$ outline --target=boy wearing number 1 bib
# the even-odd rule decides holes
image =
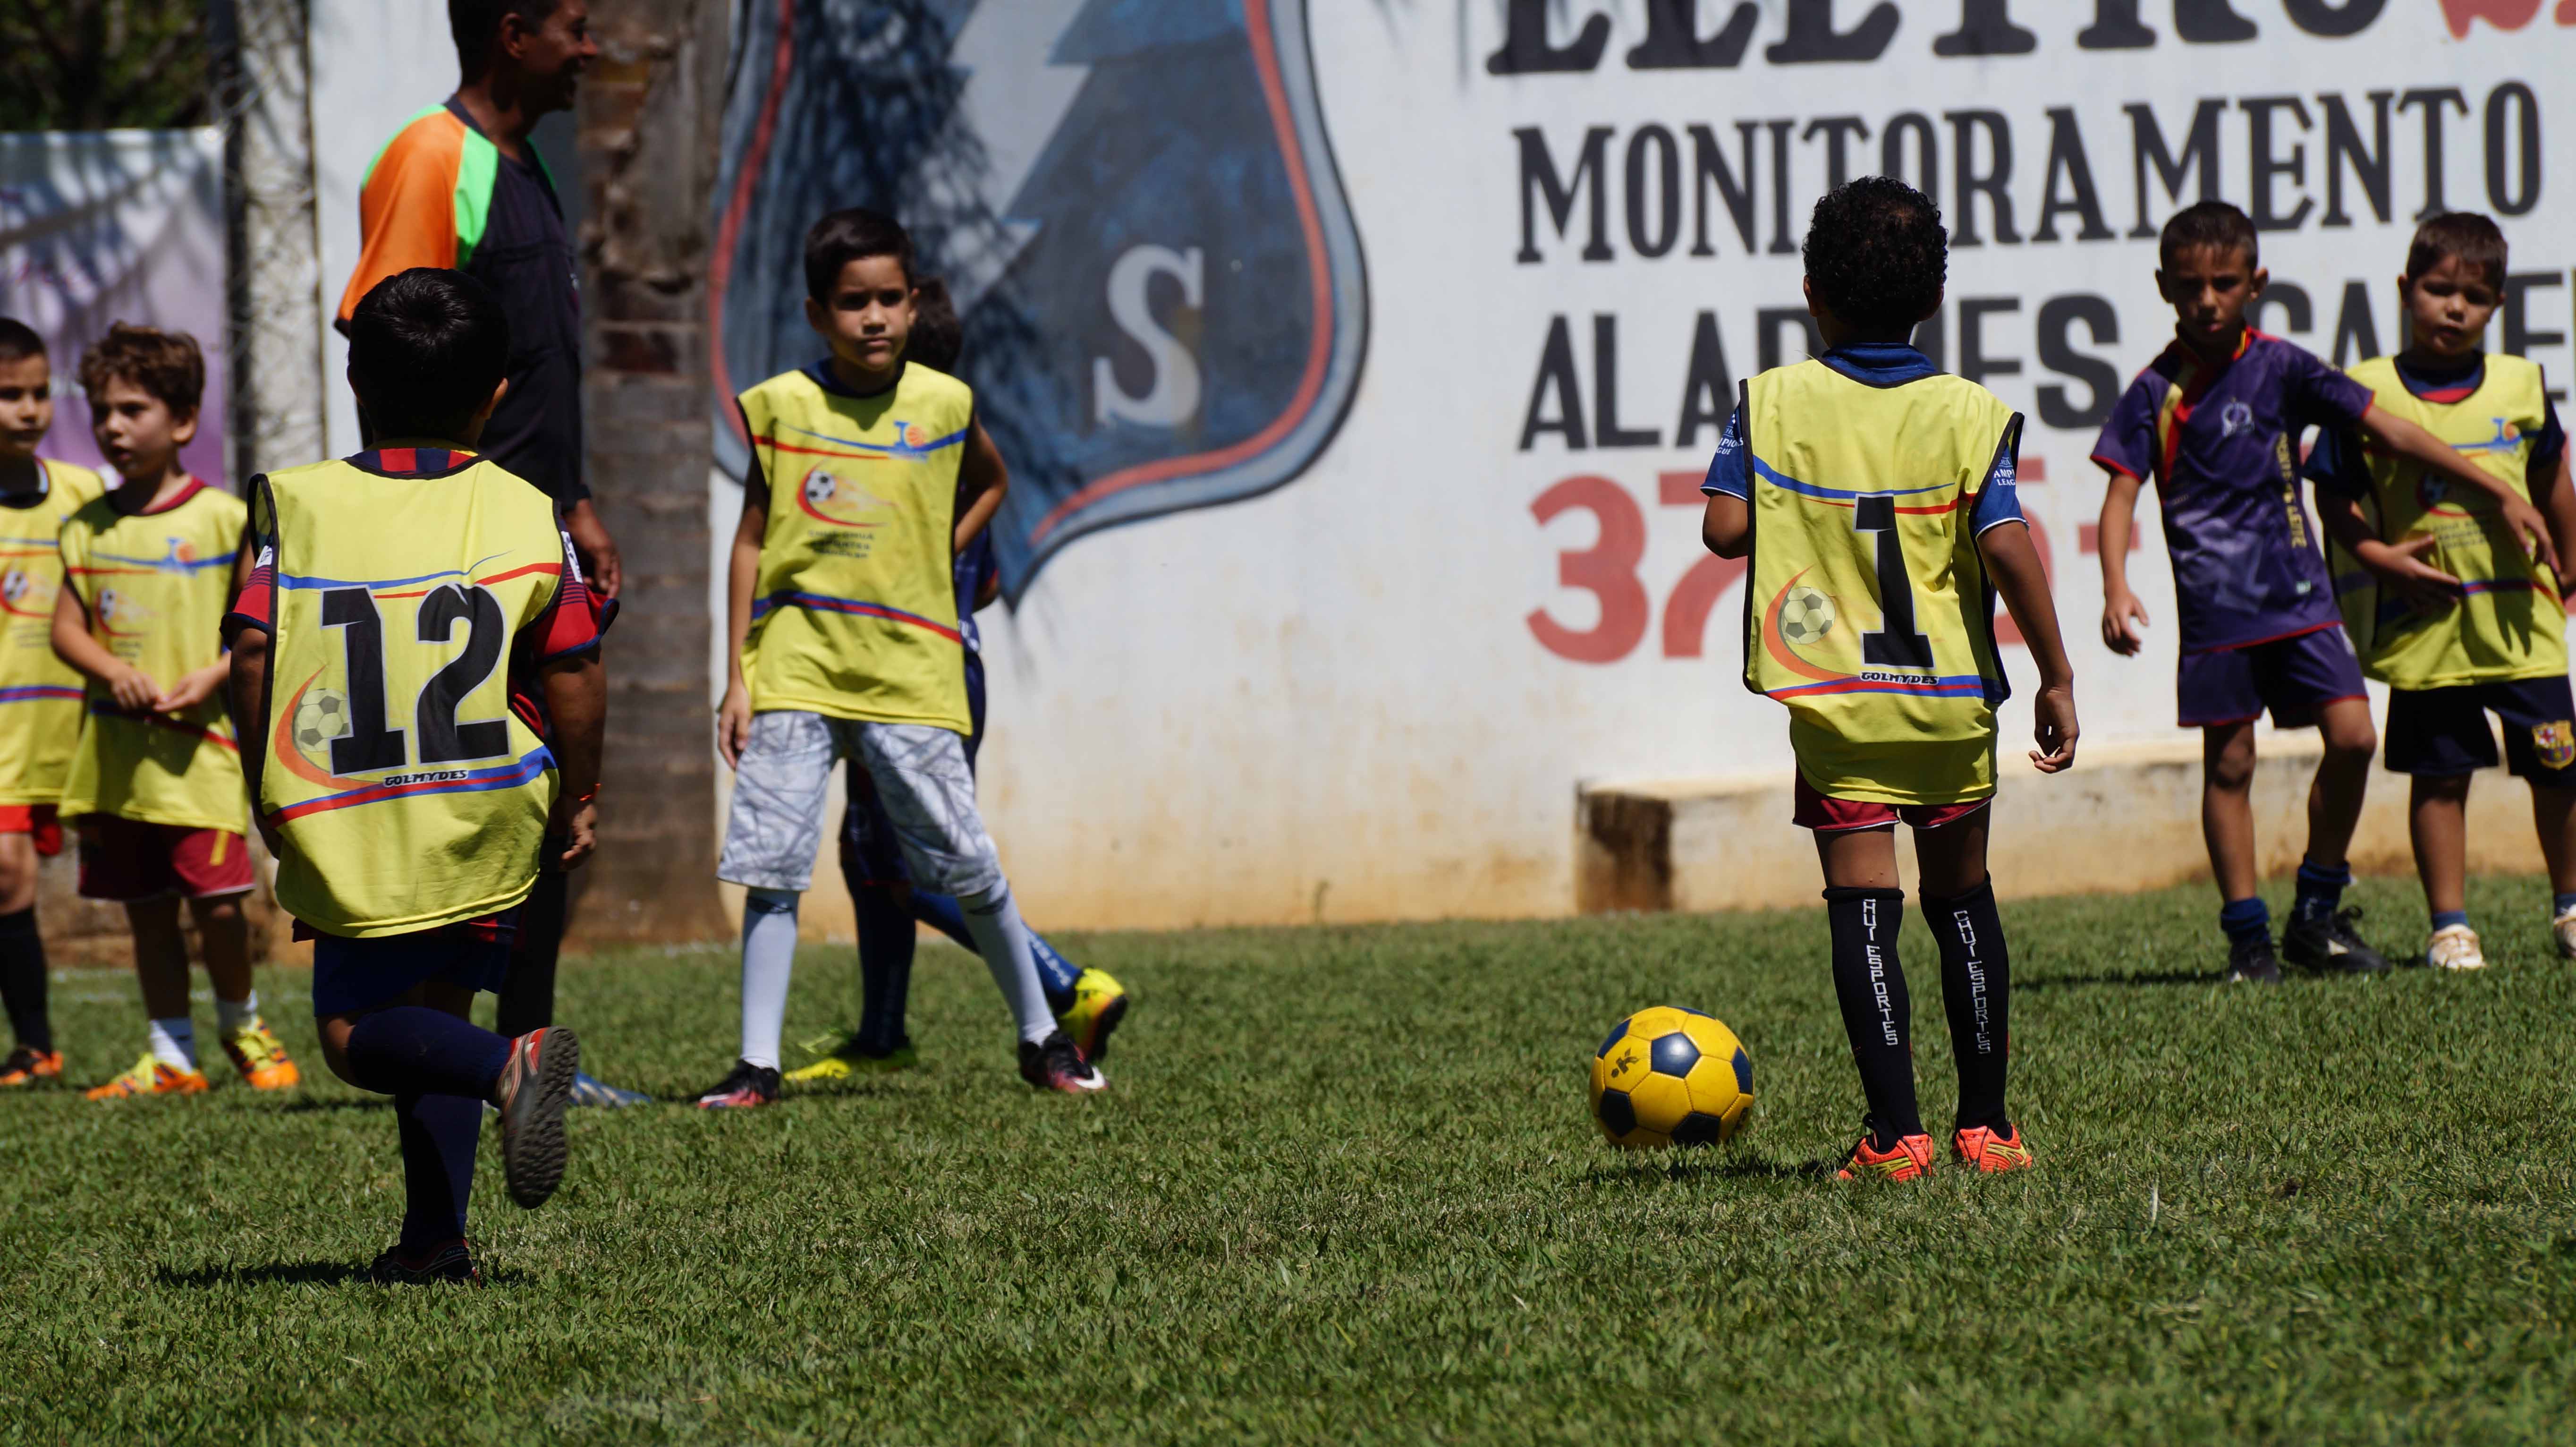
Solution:
[[[1868,1108],[1842,1177],[1914,1182],[1931,1168],[1935,1148],[1920,1119],[1912,1072],[1909,995],[1896,947],[1903,906],[1892,832],[1900,820],[1915,829],[1925,913],[1940,947],[1944,1004],[1957,1061],[1959,1092],[1951,1152],[1966,1167],[1985,1174],[2028,1168],[2033,1157],[2004,1106],[2010,1001],[2008,955],[1985,859],[2000,704],[2008,693],[1990,620],[2000,594],[2040,666],[2033,763],[2045,774],[2071,766],[2077,732],[2070,674],[2046,581],[2013,492],[2021,417],[1980,386],[1940,373],[1907,339],[1942,301],[1947,239],[1934,203],[1901,182],[1872,176],[1836,189],[1818,202],[1804,246],[1807,300],[1828,348],[1820,358],[1759,374],[1747,383],[1708,472],[1703,540],[1719,556],[1752,558],[1746,585],[1746,687],[1788,706],[1797,765],[1795,822],[1813,831],[1825,880],[1835,988]]]
[[[566,1151],[562,1119],[579,1061],[575,1036],[553,1025],[507,1040],[470,1023],[472,994],[499,986],[517,913],[543,869],[576,867],[590,854],[605,697],[598,613],[548,498],[529,483],[470,451],[501,395],[509,326],[488,290],[458,272],[417,268],[381,281],[359,304],[351,321],[350,380],[379,444],[350,458],[280,471],[252,482],[255,566],[224,625],[233,642],[231,692],[257,822],[278,858],[277,899],[314,943],[313,1004],[327,1061],[341,1080],[395,1098],[407,1193],[400,1239],[374,1263],[380,1281],[476,1281],[464,1225],[485,1104],[498,1108],[508,1190],[523,1208],[543,1203],[561,1179]]]

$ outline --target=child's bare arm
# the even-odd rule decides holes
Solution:
[[[752,722],[742,658],[749,628],[761,550],[767,527],[768,502],[756,471],[746,487],[745,501],[729,559],[727,601],[728,684],[719,709],[717,740],[720,754],[730,766],[737,766]]]
[[[279,852],[281,843],[259,804],[267,750],[259,744],[268,673],[270,638],[262,629],[246,627],[237,630],[227,659],[228,701],[236,740],[241,743],[240,758],[253,821],[273,854]]]
[[[1976,540],[1987,571],[2040,670],[2040,687],[2034,699],[2034,738],[2038,746],[2029,756],[2042,773],[2057,773],[2072,766],[2079,732],[2073,696],[2073,676],[2046,574],[2025,524],[2014,520],[1987,528]]]
[[[2099,630],[2106,646],[2124,657],[2138,654],[2149,619],[2142,602],[2131,592],[2126,579],[2126,559],[2134,534],[2136,504],[2142,481],[2133,474],[2110,468],[2105,500],[2096,526],[2105,602]]]
[[[972,424],[964,449],[959,478],[961,506],[955,530],[953,548],[960,553],[989,525],[1007,495],[1009,484],[1007,465],[979,422]]]
[[[58,657],[86,676],[106,685],[120,706],[131,709],[149,709],[162,691],[142,670],[118,658],[90,635],[87,609],[74,588],[67,583],[59,589],[51,629],[52,645]]]
[[[2549,490],[2544,509],[2561,557],[2576,554],[2576,482],[2571,482],[2571,455],[2576,449],[2561,449],[2555,479]],[[2565,592],[2566,579],[2559,578],[2561,593]]]
[[[2427,532],[2394,545],[2379,539],[2355,502],[2321,487],[2316,490],[2319,519],[2326,532],[2376,578],[2420,609],[2439,610],[2464,596],[2460,580],[2421,561],[2421,556],[2435,545],[2436,538]]]
[[[2544,566],[2557,575],[2560,561],[2545,517],[2520,490],[2468,459],[2427,430],[2374,404],[2359,419],[2360,426],[2392,451],[2459,484],[2484,492],[2497,500],[2503,518]]]
[[[604,667],[596,649],[546,665],[538,671],[553,732],[548,742],[559,766],[559,790],[550,832],[566,842],[563,854],[549,865],[568,870],[584,863],[594,849],[595,797],[600,778],[606,698]]]
[[[1722,491],[1709,494],[1703,520],[1703,543],[1711,552],[1721,557],[1739,558],[1748,554],[1751,543],[1750,509],[1746,500]]]

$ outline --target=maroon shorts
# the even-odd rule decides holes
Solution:
[[[0,834],[26,834],[32,836],[36,852],[43,857],[59,856],[63,848],[62,830],[55,805],[0,805]]]
[[[1991,798],[1939,805],[1902,805],[1835,798],[1821,794],[1801,775],[1796,779],[1794,821],[1797,826],[1820,832],[1839,832],[1895,826],[1900,821],[1917,830],[1937,829],[1954,824],[1990,806]]]
[[[79,821],[81,844],[78,893],[85,898],[116,902],[140,902],[174,895],[192,898],[222,897],[250,891],[254,884],[253,865],[244,835],[230,831],[145,823],[108,815],[89,815]]]

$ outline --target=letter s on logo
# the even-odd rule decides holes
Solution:
[[[1197,411],[1203,394],[1199,366],[1189,348],[1154,319],[1147,299],[1151,279],[1159,273],[1180,281],[1185,306],[1195,309],[1203,305],[1204,255],[1198,247],[1179,252],[1149,243],[1128,249],[1111,267],[1106,288],[1112,319],[1148,355],[1154,378],[1144,396],[1130,396],[1119,385],[1111,358],[1095,356],[1093,367],[1096,418],[1103,422],[1119,420],[1173,428],[1189,420]]]

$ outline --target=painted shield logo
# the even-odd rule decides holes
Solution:
[[[2531,732],[2535,755],[2542,766],[2551,770],[2563,769],[2576,762],[2576,723],[2565,720],[2532,725]]]
[[[977,414],[1009,462],[1014,486],[995,529],[1004,588],[1015,600],[1057,551],[1099,529],[1251,497],[1294,480],[1330,442],[1356,390],[1366,332],[1364,260],[1323,127],[1306,37],[1308,0],[1181,0],[1141,6],[1074,0],[956,0],[943,4],[840,6],[816,0],[754,0],[743,6],[728,93],[713,278],[721,334],[716,375],[720,462],[739,478],[750,462],[731,394],[757,380],[813,361],[814,340],[802,317],[801,236],[817,215],[854,203],[895,214],[913,233],[925,273],[945,279],[964,326],[960,374],[977,389]]]

